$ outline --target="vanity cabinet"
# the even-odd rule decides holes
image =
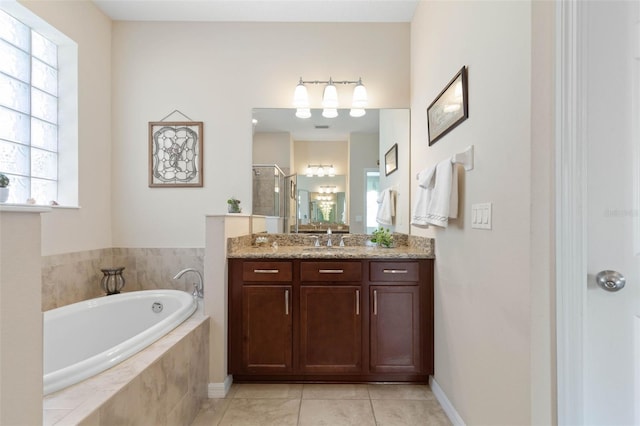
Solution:
[[[229,334],[230,347],[233,340],[234,353],[229,355],[229,363],[235,370],[250,374],[279,374],[291,372],[293,367],[292,357],[293,339],[291,298],[293,290],[292,274],[293,266],[290,261],[266,262],[252,262],[248,261],[235,264],[235,268],[230,264],[230,279],[238,284],[229,288],[229,321],[237,326],[231,329],[236,331]]]
[[[292,325],[290,303],[291,286],[265,286],[245,285],[242,289],[242,364],[247,372],[272,374],[273,373],[290,372],[292,368]]]
[[[362,351],[361,288],[362,266],[361,262],[335,261],[301,261],[300,266],[300,370],[305,373],[361,373]]]
[[[420,321],[421,317],[420,300],[420,266],[418,262],[370,262],[370,280],[371,284],[369,288],[371,304],[370,314],[370,367],[373,372],[380,373],[416,373],[421,370]]]
[[[229,258],[229,372],[236,381],[277,381],[354,382],[387,381],[426,382],[433,369],[433,259],[253,259]]]

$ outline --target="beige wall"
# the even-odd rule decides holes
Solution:
[[[290,162],[291,156],[290,150],[291,140],[291,135],[287,132],[277,132],[272,133],[256,133],[253,138],[252,164],[277,164],[286,174],[291,168]]]
[[[42,353],[42,323],[40,281],[40,247],[41,218],[39,213],[29,213],[9,212],[0,210],[0,425],[42,425],[42,390],[43,376]]]
[[[380,111],[380,144],[379,153],[380,175],[380,190],[392,188],[396,196],[396,214],[392,231],[409,234],[410,196],[409,192],[410,184],[410,131],[410,111],[403,109],[388,109]],[[386,176],[385,168],[385,156],[394,144],[397,144],[397,170]]]
[[[554,2],[534,1],[532,5],[532,65],[531,88],[532,99],[531,122],[531,221],[530,225],[531,237],[530,265],[531,269],[531,408],[532,412],[531,424],[540,425],[557,424],[556,360],[555,307],[555,190],[554,172],[555,164],[554,125],[555,43],[555,14],[556,6]]]
[[[364,169],[378,169],[379,134],[351,133],[349,143],[349,152],[348,156],[349,164],[349,178],[348,182],[349,188],[349,216],[348,221],[351,233],[364,233],[365,229],[365,208],[366,186]],[[356,221],[356,217],[360,217],[361,221]]]
[[[49,214],[42,217],[42,255],[50,255],[111,247],[111,166],[111,21],[89,0],[71,1],[52,1],[20,0],[21,3],[78,44],[78,103],[79,199],[80,209],[55,209]]]
[[[251,197],[252,107],[290,107],[294,89],[298,79],[351,78],[361,77],[367,86],[371,107],[407,107],[409,102],[409,24],[187,23],[114,22],[112,46],[113,58],[113,245],[119,247],[204,247],[205,214],[224,214],[228,197],[234,195],[249,206]],[[204,187],[183,189],[148,188],[148,147],[147,122],[159,120],[176,109],[195,120],[204,122]],[[321,88],[316,92],[310,88],[310,98],[320,100]]]
[[[531,389],[532,343],[530,259],[531,249],[531,90],[531,27],[532,15],[530,2],[457,1],[453,2],[421,2],[412,21],[411,42],[412,132],[411,166],[413,174],[473,145],[475,149],[475,169],[464,174],[461,184],[461,213],[447,229],[411,227],[411,234],[436,237],[435,292],[435,379],[466,424],[529,424],[531,420]],[[469,119],[429,148],[427,142],[426,107],[464,64],[469,68]],[[472,203],[493,202],[493,230],[471,230],[469,213]],[[416,181],[412,180],[412,194],[416,188]]]

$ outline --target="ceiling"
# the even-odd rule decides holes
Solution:
[[[320,109],[311,109],[312,117],[308,119],[300,119],[295,116],[295,109],[253,109],[253,118],[258,121],[254,126],[254,131],[267,133],[278,132],[289,132],[294,140],[305,141],[348,141],[350,133],[379,133],[379,111],[375,109],[367,109],[366,115],[358,118],[349,117],[349,109],[340,109],[338,117],[329,119],[322,117]],[[328,128],[317,129],[316,126],[328,126]]]
[[[92,0],[100,9],[113,20],[142,21],[195,21],[218,22],[410,22],[420,0]]]
[[[114,20],[139,21],[189,21],[214,22],[410,22],[420,0],[92,0],[104,13]],[[295,140],[347,140],[350,132],[367,133],[376,133],[378,129],[378,110],[369,110],[365,117],[354,119],[349,117],[348,110],[344,110],[336,119],[326,119],[322,117],[319,110],[315,111],[311,119],[303,120],[295,118],[292,110],[281,109],[261,110],[254,111],[254,117],[259,121],[254,130],[260,132],[290,132]],[[329,125],[329,129],[316,129],[315,125]]]

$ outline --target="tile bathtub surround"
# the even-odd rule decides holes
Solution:
[[[452,425],[427,385],[390,384],[234,384],[226,399],[207,400],[191,426],[238,425],[350,425],[422,425],[437,426]]]
[[[171,279],[181,270],[187,268],[194,268],[204,273],[204,248],[113,248],[114,261],[129,262],[133,263],[129,276],[138,288],[135,290],[163,289],[170,288],[190,292],[194,289],[192,284],[197,280],[196,275],[188,274],[177,280]]]
[[[45,397],[43,403],[44,425],[68,425],[72,424],[93,425],[137,424],[169,425],[188,424],[195,418],[207,396],[209,318],[198,311],[180,326],[145,350],[106,371],[83,382]]]
[[[180,269],[191,267],[203,271],[204,248],[110,248],[48,256],[42,256],[42,307],[43,311],[104,295],[100,283],[103,276],[101,268],[117,266],[125,266],[124,277],[126,282],[123,291],[132,291],[164,288],[175,289],[191,292],[193,276],[186,276],[179,280],[171,280]]]
[[[99,269],[112,266],[112,249],[99,249],[94,250],[42,257],[42,310],[45,311],[80,301],[102,296],[104,293],[101,288],[100,283],[103,274]]]

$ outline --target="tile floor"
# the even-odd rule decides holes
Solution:
[[[325,425],[329,426],[352,425],[356,426],[377,425],[407,426],[412,425],[430,426],[451,425],[448,419],[430,389],[427,385],[389,384],[234,384],[225,399],[211,399],[206,401],[191,426],[235,425],[248,426]]]

